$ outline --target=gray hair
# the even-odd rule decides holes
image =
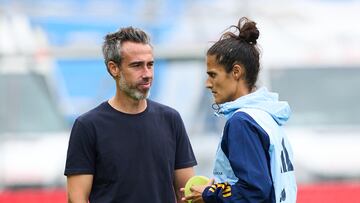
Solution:
[[[104,39],[104,44],[103,42],[102,50],[106,66],[109,61],[112,61],[118,64],[121,64],[122,57],[121,56],[121,44],[124,42],[128,41],[146,44],[150,44],[150,39],[148,35],[142,30],[137,28],[134,28],[130,26],[130,27],[121,28],[116,32],[107,34]]]

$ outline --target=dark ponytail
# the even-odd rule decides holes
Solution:
[[[260,68],[260,61],[259,63],[260,52],[257,46],[257,40],[260,34],[255,22],[251,21],[247,17],[243,17],[239,20],[238,25],[233,25],[229,27],[228,31],[223,34],[219,40],[208,50],[207,55],[212,55],[216,57],[217,63],[224,66],[227,73],[231,72],[234,65],[237,64],[241,65],[245,71],[245,79],[250,90],[252,90],[255,86]],[[232,28],[236,28],[234,32],[230,31]]]

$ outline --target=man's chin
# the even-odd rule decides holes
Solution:
[[[149,98],[150,94],[150,93],[149,89],[148,91],[137,91],[132,94],[132,97],[137,100],[140,100]]]

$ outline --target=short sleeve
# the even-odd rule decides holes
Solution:
[[[95,149],[95,138],[94,134],[89,131],[84,124],[77,119],[74,123],[70,136],[68,147],[66,163],[64,175],[83,174],[94,174],[95,168],[95,160],[96,156]]]

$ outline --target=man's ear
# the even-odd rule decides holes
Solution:
[[[239,80],[243,78],[244,76],[244,70],[242,66],[238,64],[236,64],[233,66],[232,73],[232,74],[235,80]]]
[[[109,61],[107,64],[108,69],[110,74],[111,74],[113,78],[117,78],[118,77],[120,73],[120,69],[118,65],[114,62],[113,61]]]

